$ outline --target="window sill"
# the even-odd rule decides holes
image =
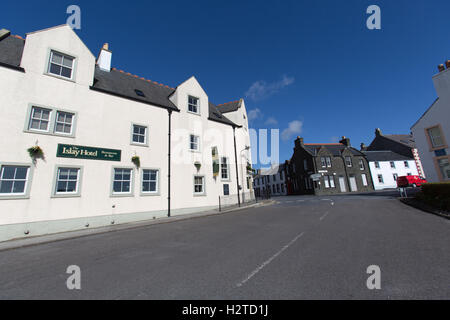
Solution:
[[[154,193],[145,193],[141,192],[140,195],[142,197],[153,197],[160,196],[162,195],[158,192]]]
[[[53,199],[62,198],[81,198],[81,194],[77,193],[78,194],[54,194],[50,197]]]
[[[67,78],[53,74],[46,72],[44,72],[44,75],[58,79],[67,81],[72,83],[76,83],[76,81],[72,79]]]
[[[123,194],[119,194],[115,193],[117,194],[111,194],[110,197],[113,198],[121,198],[130,197],[134,197],[134,194],[130,193]]]
[[[146,143],[146,144],[137,143],[135,142],[131,142],[130,145],[142,147],[144,147],[148,148],[149,146],[150,145]]]
[[[72,134],[65,134],[55,133],[47,131],[43,131],[28,129],[23,130],[24,133],[34,134],[38,134],[50,136],[61,137],[66,138],[70,138],[74,139],[76,135]]]
[[[191,111],[187,111],[188,114],[196,115],[197,116],[201,116],[201,113],[196,113]]]
[[[194,197],[206,197],[206,193],[202,193],[204,194],[193,194]]]
[[[5,200],[26,200],[30,199],[29,195],[16,195],[10,194],[12,195],[0,195],[0,201]]]

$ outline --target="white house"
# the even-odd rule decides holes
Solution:
[[[16,238],[158,218],[212,209],[218,207],[218,198],[235,196],[240,202],[253,198],[252,183],[245,183],[251,176],[246,167],[251,160],[247,115],[244,101],[239,99],[239,107],[234,110],[226,110],[226,117],[219,109],[212,102],[194,76],[173,88],[111,67],[112,53],[106,43],[96,58],[69,26],[63,25],[27,34],[26,39],[12,35],[4,29],[0,31],[0,110],[2,114],[0,123],[0,241]]]
[[[432,77],[438,97],[435,101],[413,126],[411,129],[416,142],[427,178],[428,182],[437,182],[450,181],[450,151],[448,143],[450,140],[450,60],[448,60],[445,67],[442,63],[439,67],[439,73]]]
[[[391,151],[363,151],[369,164],[371,175],[375,190],[380,190],[384,189],[397,188],[397,178],[402,176],[419,175],[415,159],[411,157],[407,157],[403,155],[397,154]]]
[[[269,195],[274,196],[283,196],[288,194],[286,179],[287,179],[285,164],[282,164],[277,166],[273,166],[268,169],[261,169],[255,177],[253,182],[254,186],[255,194],[262,197]]]

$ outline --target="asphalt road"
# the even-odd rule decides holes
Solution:
[[[388,194],[380,195],[349,195],[330,197],[280,197],[276,205],[239,211],[231,213],[90,236],[0,252],[0,299],[283,299],[450,299],[450,221],[406,206]],[[75,264],[81,268],[81,290],[68,290],[66,268]],[[381,271],[381,290],[369,290],[366,284],[368,277],[367,268],[372,265],[379,266]]]

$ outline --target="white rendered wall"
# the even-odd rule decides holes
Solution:
[[[375,190],[379,190],[393,188],[397,188],[397,183],[395,180],[393,175],[395,174],[399,177],[408,175],[408,173],[412,175],[418,175],[418,171],[414,160],[408,160],[409,168],[405,168],[404,161],[394,161],[395,165],[395,168],[391,168],[390,161],[379,161],[380,168],[375,168],[375,162],[371,161],[369,165]],[[380,183],[378,179],[380,173],[383,177],[384,183]]]

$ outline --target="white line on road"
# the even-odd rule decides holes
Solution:
[[[329,213],[328,210],[320,219],[321,222]]]
[[[304,231],[302,233],[298,235],[290,242],[282,248],[270,258],[261,265],[247,276],[245,279],[237,284],[237,287],[241,287],[265,267],[268,265],[276,258],[287,249],[292,245],[300,238],[304,235]]]

